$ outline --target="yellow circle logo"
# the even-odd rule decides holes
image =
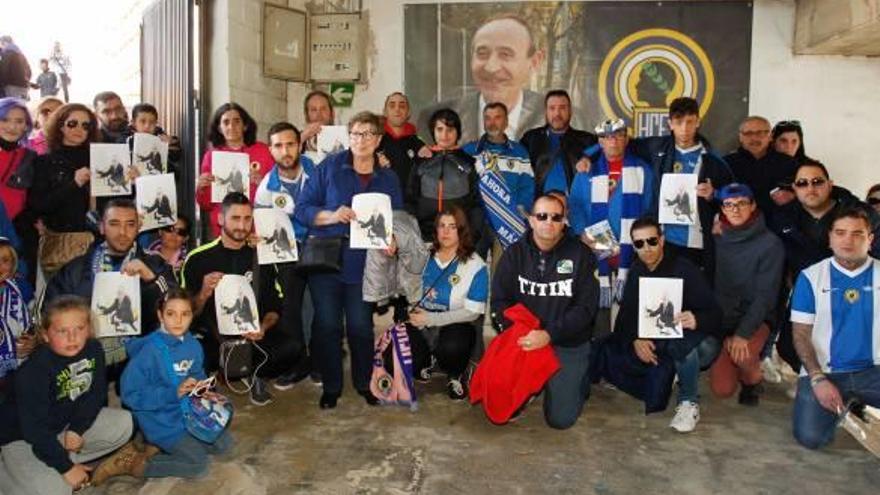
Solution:
[[[845,300],[851,304],[855,303],[859,300],[860,296],[859,290],[855,289],[849,289],[844,292],[844,296]]]
[[[715,77],[711,63],[703,48],[689,36],[675,30],[656,28],[635,32],[623,38],[609,51],[600,68],[598,94],[602,109],[608,118],[622,118],[629,123],[632,136],[659,135],[666,126],[669,102],[680,97],[690,97],[699,101],[701,116],[706,116],[714,97]]]

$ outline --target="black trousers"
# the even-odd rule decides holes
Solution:
[[[418,375],[421,370],[429,366],[431,353],[436,357],[439,367],[451,377],[458,377],[464,373],[467,368],[476,337],[476,329],[473,323],[457,323],[438,328],[439,332],[435,348],[432,352],[422,331],[407,325],[407,331],[409,336],[413,360],[414,373]]]

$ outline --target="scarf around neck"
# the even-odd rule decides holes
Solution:
[[[615,194],[620,194],[621,198],[620,239],[619,238],[620,250],[617,276],[612,288],[612,272],[608,258],[599,260],[598,265],[600,288],[600,308],[610,308],[613,300],[620,301],[627,274],[634,258],[634,251],[629,233],[630,226],[642,214],[645,177],[640,164],[633,158],[625,155],[619,183],[615,188]],[[612,222],[618,219],[609,219],[609,163],[603,154],[597,162],[591,181],[591,219],[594,224],[606,219]]]

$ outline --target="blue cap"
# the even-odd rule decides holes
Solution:
[[[754,193],[748,185],[734,182],[727,185],[722,188],[716,193],[716,197],[720,202],[730,198],[739,197],[744,197],[754,200]]]

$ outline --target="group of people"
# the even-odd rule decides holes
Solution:
[[[343,393],[344,347],[350,356],[351,384],[369,406],[382,402],[373,392],[374,313],[392,311],[394,321],[407,327],[416,382],[444,373],[450,400],[468,399],[470,377],[482,354],[484,316],[500,331],[530,322],[515,342],[516,353],[551,352],[559,366],[540,386],[547,425],[567,429],[579,419],[593,383],[604,381],[645,402],[646,412],[664,411],[677,378],[676,410],[670,426],[680,432],[693,431],[699,420],[699,373],[708,369],[712,393],[757,406],[763,381],[762,362],[774,348],[799,376],[793,418],[795,439],[814,449],[831,442],[837,417],[853,399],[880,407],[877,264],[880,186],[872,187],[865,202],[833,183],[825,165],[805,155],[801,124],[748,116],[739,127],[740,148],[722,158],[700,133],[699,102],[683,96],[670,103],[668,136],[632,138],[622,120],[606,119],[589,132],[572,127],[572,104],[565,90],[552,90],[543,97],[545,125],[510,136],[509,108],[499,101],[481,105],[483,135],[463,144],[461,115],[449,107],[434,109],[420,139],[405,94],[396,91],[386,98],[382,116],[362,111],[348,121],[350,148],[322,157],[316,152],[316,135],[336,120],[330,96],[318,90],[306,95],[302,130],[287,121],[273,124],[260,142],[256,122],[242,106],[229,102],[216,109],[208,127],[209,148],[200,165],[196,199],[214,239],[190,247],[191,222],[180,214],[175,224],[145,233],[131,196],[93,199],[88,192],[90,143],[127,142],[135,131],[158,135],[175,147],[177,140],[163,132],[155,106],[143,103],[128,113],[116,93],[98,93],[91,107],[47,98],[29,109],[21,99],[0,99],[0,348],[0,482],[26,493],[62,493],[121,474],[149,477],[200,475],[213,455],[227,451],[232,441],[227,432],[210,444],[186,430],[179,402],[213,375],[229,378],[230,352],[245,352],[251,368],[244,379],[251,403],[265,407],[278,392],[309,378],[322,386],[319,408],[336,408]],[[89,314],[96,273],[121,272],[139,279],[141,337],[93,337]],[[233,340],[218,331],[216,291],[225,275],[242,275],[252,284],[258,307],[257,329]],[[301,261],[260,265],[257,260],[254,210],[277,208],[290,217]],[[385,193],[393,209],[391,245],[382,249],[352,249],[348,223],[368,221],[351,208],[354,195]],[[696,204],[689,223],[658,223],[665,174],[694,175]],[[212,202],[213,152],[246,153],[250,183]],[[681,279],[681,306],[640,314],[641,279]],[[642,317],[681,329],[680,339],[646,338],[638,332]],[[124,410],[106,405],[110,385],[114,383]],[[593,227],[605,221],[608,229],[599,236]],[[316,252],[327,258],[315,268]],[[85,463],[104,457],[95,468]]]

